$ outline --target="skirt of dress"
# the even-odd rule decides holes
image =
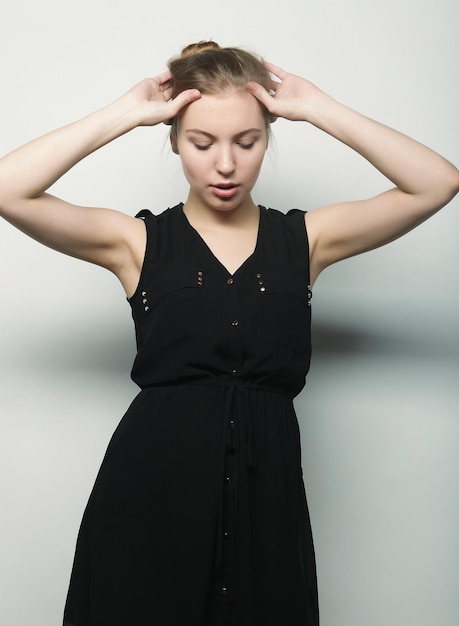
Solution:
[[[314,551],[301,471],[299,430],[291,399],[275,393],[229,385],[196,384],[149,388],[139,393],[112,437],[86,509],[80,529],[63,625],[68,626],[277,626],[318,626],[318,607]]]

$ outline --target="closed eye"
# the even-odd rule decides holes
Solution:
[[[255,142],[252,142],[247,144],[245,143],[241,143],[237,144],[243,149],[245,150],[249,150],[254,147]]]
[[[204,151],[208,150],[211,146],[211,144],[202,145],[200,144],[195,144],[195,147],[197,150]]]

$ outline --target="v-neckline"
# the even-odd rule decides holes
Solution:
[[[233,277],[241,271],[254,257],[258,250],[262,225],[262,207],[258,204],[259,214],[259,219],[255,246],[251,254],[249,254],[246,258],[237,268],[232,274],[223,263],[215,254],[201,235],[197,230],[190,222],[184,211],[184,206],[182,202],[180,205],[180,210],[185,222],[190,230],[194,234],[209,257],[225,271],[228,276]]]

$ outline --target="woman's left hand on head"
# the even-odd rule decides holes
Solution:
[[[289,73],[282,69],[270,63],[265,62],[265,66],[274,77],[270,94],[259,84],[255,82],[250,82],[247,86],[248,91],[261,102],[274,118],[281,117],[291,120],[298,121],[308,121],[308,113],[312,104],[315,100],[327,96],[311,82],[299,76]]]

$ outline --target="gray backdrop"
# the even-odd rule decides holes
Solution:
[[[459,622],[457,587],[459,576],[458,446],[459,442],[458,339],[459,217],[457,200],[431,220],[396,243],[328,269],[313,289],[314,357],[308,385],[296,402],[302,433],[304,471],[316,544],[323,626],[456,626]],[[339,100],[413,136],[459,164],[457,3],[452,0],[387,0],[378,4],[362,0],[292,0],[217,4],[213,1],[162,3],[143,0],[82,0],[73,2],[19,0],[2,12],[0,149],[2,154],[31,138],[73,120],[110,101],[145,76],[163,72],[166,60],[192,41],[213,37],[223,45],[241,45],[259,52],[274,63],[311,79]],[[0,223],[0,282],[2,293],[0,316],[0,622],[9,626],[60,624],[77,531],[84,506],[111,433],[138,389],[128,380],[135,347],[129,309],[121,288],[108,272],[46,250],[4,222]],[[256,201],[277,208],[313,208],[326,203],[369,196],[388,188],[388,183],[359,157],[310,126],[279,120],[273,127],[275,138],[254,195]],[[185,198],[186,188],[177,157],[169,150],[166,126],[132,132],[86,160],[56,185],[53,191],[72,202],[112,207],[133,214],[142,207],[157,213]]]

